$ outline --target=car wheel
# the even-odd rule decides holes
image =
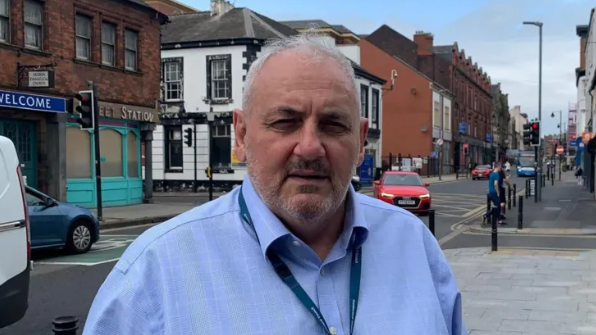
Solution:
[[[67,238],[67,250],[72,253],[76,254],[80,254],[88,252],[92,245],[92,240],[91,225],[84,221],[77,221],[71,225]]]

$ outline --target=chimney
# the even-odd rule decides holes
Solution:
[[[422,56],[427,55],[432,55],[432,51],[430,49],[433,45],[434,36],[432,33],[421,31],[417,31],[414,36],[414,41],[417,45],[418,46],[417,51],[418,55]]]
[[[221,16],[225,14],[229,11],[235,7],[228,1],[226,0],[211,0],[210,6],[211,12],[211,16]]]

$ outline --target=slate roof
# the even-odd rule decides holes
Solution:
[[[294,29],[304,29],[311,28],[309,27],[313,26],[316,28],[334,28],[330,24],[322,20],[318,19],[312,19],[308,20],[303,20],[285,21],[281,21],[279,22],[290,27]]]
[[[157,11],[147,4],[142,0],[127,0],[134,6],[140,7],[146,10],[155,13],[160,20],[161,24],[163,24],[167,22],[168,18],[166,15],[158,11]]]
[[[248,38],[266,40],[299,34],[296,30],[253,11],[247,8],[234,8],[222,15],[211,16],[209,11],[196,13],[173,15],[169,16],[171,22],[162,28],[162,44],[222,40]]]

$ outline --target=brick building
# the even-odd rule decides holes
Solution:
[[[145,3],[154,9],[166,15],[186,14],[193,13],[198,13],[199,11],[193,8],[178,1],[174,0],[144,0]]]
[[[388,81],[383,91],[383,117],[384,121],[382,139],[383,157],[396,156],[428,157],[440,153],[444,173],[450,173],[452,168],[451,155],[452,128],[451,116],[452,98],[448,88],[443,86],[424,73],[418,70],[420,64],[417,44],[386,25],[384,25],[359,42],[361,53],[362,66],[376,75]],[[395,85],[391,87],[391,77],[395,74]],[[439,139],[443,140],[442,147],[436,144]]]
[[[7,136],[15,142],[23,171],[29,185],[58,199],[90,207],[95,207],[95,174],[92,154],[94,142],[90,132],[80,130],[72,112],[73,98],[78,91],[87,89],[89,80],[97,84],[100,111],[101,141],[101,161],[104,180],[104,205],[123,205],[142,202],[143,196],[142,142],[151,140],[154,123],[159,120],[156,102],[159,98],[160,66],[160,26],[167,20],[166,16],[149,7],[141,0],[0,0],[0,56],[2,63],[0,74],[0,135]],[[146,179],[151,185],[151,174]]]

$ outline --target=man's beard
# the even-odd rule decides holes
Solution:
[[[282,213],[296,221],[301,222],[317,223],[331,216],[343,203],[346,197],[350,183],[351,173],[347,176],[338,176],[334,174],[329,169],[321,160],[308,161],[300,160],[293,160],[288,163],[284,171],[281,175],[271,176],[264,176],[254,167],[258,166],[258,161],[251,155],[251,151],[247,148],[246,153],[247,172],[252,183],[255,189],[269,209],[273,212]],[[319,188],[318,186],[308,185],[303,185],[299,187],[299,191],[302,195],[300,199],[284,198],[280,192],[286,180],[288,172],[293,170],[309,170],[326,173],[331,183],[331,195],[323,198],[322,200],[317,197],[307,198],[309,193],[316,194]]]

